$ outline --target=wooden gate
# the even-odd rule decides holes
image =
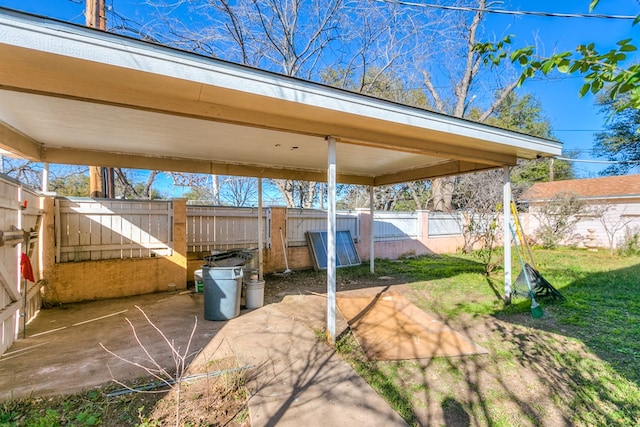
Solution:
[[[0,325],[0,354],[4,353],[10,346],[29,321],[35,317],[41,306],[40,288],[42,283],[38,280],[40,276],[39,255],[37,249],[38,232],[40,227],[41,221],[40,197],[34,192],[26,188],[21,184],[9,178],[2,176],[0,180]],[[23,253],[29,257],[35,277],[36,283],[26,281],[22,279],[20,265],[21,257]]]

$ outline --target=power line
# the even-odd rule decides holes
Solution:
[[[635,163],[637,162],[631,161],[614,161],[598,160],[580,159],[576,159],[556,156],[555,159],[571,162],[583,163],[604,164],[622,164]]]
[[[607,19],[630,20],[635,20],[637,16],[602,14],[580,13],[538,12],[540,11],[519,11],[500,9],[493,9],[469,7],[457,6],[450,6],[425,3],[417,3],[401,0],[374,0],[381,3],[389,3],[407,6],[428,8],[469,12],[477,12],[509,15],[532,16],[554,17],[561,18],[586,18]]]
[[[601,129],[553,129],[554,132],[602,132],[605,130]]]
[[[566,151],[569,151],[573,153],[584,154],[592,154],[597,150],[591,149],[581,149],[577,148],[563,147]]]

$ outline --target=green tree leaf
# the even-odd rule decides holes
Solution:
[[[591,85],[589,84],[591,83],[584,83],[580,89],[579,93],[580,97],[582,97],[586,95],[587,92],[588,94]]]
[[[569,61],[565,59],[560,62],[557,68],[559,72],[567,74],[570,70],[570,63]]]

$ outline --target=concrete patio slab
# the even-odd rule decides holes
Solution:
[[[249,410],[252,426],[311,426],[406,425],[396,412],[322,340],[321,334],[326,308],[326,299],[317,295],[288,296],[280,303],[267,305],[257,310],[244,310],[234,320],[215,322],[203,320],[203,302],[201,294],[174,294],[160,293],[131,298],[76,304],[45,310],[27,327],[27,338],[18,340],[11,349],[0,358],[0,400],[33,395],[43,396],[76,392],[97,387],[115,378],[123,381],[141,376],[141,371],[107,353],[100,345],[131,361],[140,355],[140,349],[129,322],[133,325],[140,340],[163,366],[173,366],[169,348],[157,331],[151,327],[137,307],[178,347],[185,348],[197,317],[197,325],[191,349],[202,349],[192,363],[194,369],[209,360],[234,356],[240,366],[248,366]]]

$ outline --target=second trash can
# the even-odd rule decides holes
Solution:
[[[240,303],[243,273],[243,269],[241,266],[231,267],[214,267],[202,266],[202,276],[204,284],[204,319],[213,321],[220,320],[228,320],[237,317],[240,312]]]

